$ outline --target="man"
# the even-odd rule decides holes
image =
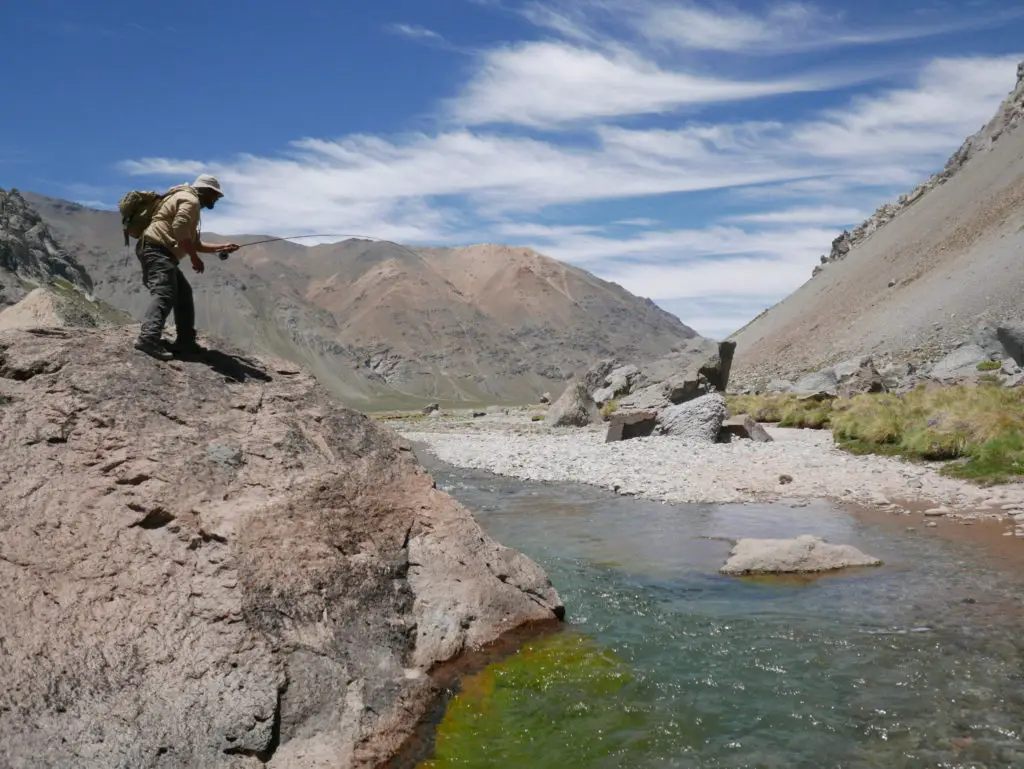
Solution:
[[[235,243],[217,244],[203,243],[200,238],[200,208],[212,209],[223,194],[217,177],[202,174],[191,184],[175,188],[158,205],[149,224],[135,247],[142,269],[142,278],[152,298],[146,312],[139,337],[134,347],[162,361],[172,358],[174,353],[198,353],[203,351],[196,341],[195,313],[192,289],[178,265],[181,259],[187,255],[195,272],[202,274],[206,266],[197,254],[221,251],[233,252],[240,247]],[[175,315],[176,337],[174,342],[166,346],[162,339],[163,328],[172,309]]]

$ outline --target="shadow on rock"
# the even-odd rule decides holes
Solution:
[[[273,381],[273,378],[254,361],[239,355],[233,355],[218,350],[208,349],[201,354],[196,355],[176,353],[175,357],[180,360],[185,360],[203,363],[226,378],[240,383],[252,380],[267,382]]]

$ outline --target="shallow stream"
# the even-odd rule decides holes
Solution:
[[[987,568],[985,552],[972,544],[944,540],[917,529],[871,526],[824,502],[797,509],[783,505],[675,506],[619,496],[586,486],[529,483],[450,468],[419,452],[441,488],[469,507],[492,537],[529,555],[546,569],[567,607],[567,627],[460,681],[419,769],[548,769],[668,769],[910,769],[1024,767],[1024,606],[1021,579],[1010,571]],[[806,533],[853,545],[884,560],[885,565],[821,578],[736,579],[717,574],[735,537],[790,537]]]

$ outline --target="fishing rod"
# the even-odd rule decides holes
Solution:
[[[260,244],[306,238],[356,238],[368,240],[376,242],[387,243],[403,250],[413,256],[419,257],[420,256],[407,247],[395,242],[370,236],[354,234],[345,234],[334,233],[330,234],[312,234],[293,236],[272,237],[243,244],[239,246],[239,249]],[[218,251],[216,254],[220,260],[225,261],[231,254],[225,251]]]

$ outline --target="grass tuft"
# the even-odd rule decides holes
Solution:
[[[818,403],[803,401],[792,395],[738,396],[728,399],[731,414],[747,413],[758,421],[777,422],[782,426],[829,428],[840,448],[855,454],[875,454],[901,457],[912,460],[947,461],[941,472],[945,475],[987,484],[1004,482],[1024,476],[1024,390],[1004,388],[997,383],[980,382],[977,387],[959,386],[928,389],[921,387],[904,394],[865,394]]]

